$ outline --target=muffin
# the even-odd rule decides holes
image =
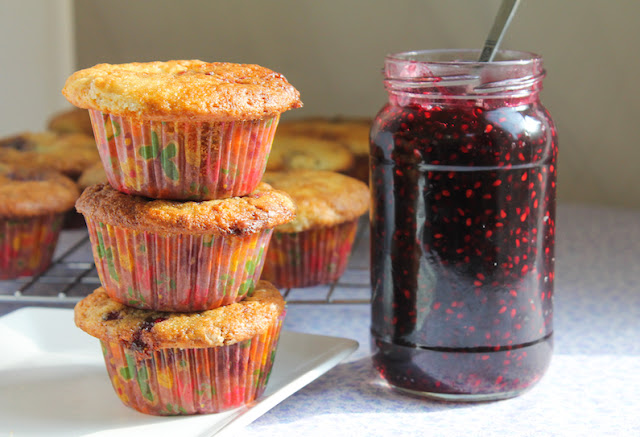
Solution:
[[[263,180],[288,193],[298,206],[295,220],[276,228],[270,243],[261,279],[268,280],[278,287],[287,288],[305,287],[329,283],[337,279],[344,273],[355,237],[359,217],[368,210],[369,202],[369,193],[367,185],[354,178],[333,172],[306,170],[297,170],[286,172],[267,172]]]
[[[295,206],[288,194],[272,189],[268,184],[260,184],[255,191],[246,196],[207,201],[169,201],[129,195],[117,191],[108,184],[100,184],[86,188],[76,203],[77,210],[84,215],[91,241],[96,268],[102,284],[111,298],[121,303],[138,308],[169,311],[201,311],[236,302],[252,292],[263,268],[264,256],[274,227],[292,220],[295,215]]]
[[[281,135],[276,134],[267,164],[266,171],[283,171],[299,169],[334,171],[338,172],[349,170],[353,163],[353,157],[350,151],[345,147],[329,140],[299,136]]]
[[[75,181],[86,168],[100,160],[94,139],[90,136],[80,133],[71,133],[63,134],[49,131],[41,132],[24,132],[13,136],[0,139],[0,162],[17,167],[24,167],[37,170],[54,170],[64,174]]]
[[[282,121],[277,132],[279,136],[301,136],[307,138],[320,138],[340,144],[350,150],[353,156],[353,163],[346,173],[368,184],[369,170],[369,133],[372,119],[363,117],[314,117],[294,120]]]
[[[115,391],[125,405],[143,413],[155,415],[179,415],[216,413],[250,403],[262,394],[270,376],[285,310],[285,303],[279,292],[269,283],[260,280],[252,295],[240,302],[208,311],[191,313],[159,312],[137,309],[125,306],[111,299],[101,287],[75,305],[75,322],[78,327],[100,340],[108,373]]]
[[[79,194],[75,183],[57,172],[15,168],[0,163],[0,279],[11,279],[23,276],[32,276],[38,274],[49,268],[66,211],[71,210]]]
[[[179,200],[209,200],[245,195],[253,191],[261,179],[281,112],[302,106],[298,91],[280,74],[254,64],[212,63],[190,60],[110,65],[101,64],[74,73],[67,81],[62,92],[72,104],[89,110],[99,151],[110,184],[119,191],[153,198]]]
[[[81,133],[93,137],[93,131],[90,117],[88,111],[85,109],[74,108],[57,112],[49,119],[47,126],[48,130],[59,133]]]
[[[78,180],[77,183],[80,189],[83,190],[90,186],[99,184],[103,183],[107,183],[107,176],[101,161],[99,161],[94,164],[83,171]]]

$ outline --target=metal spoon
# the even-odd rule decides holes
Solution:
[[[503,1],[498,11],[491,29],[485,42],[484,47],[479,58],[479,62],[491,62],[494,58],[505,32],[509,25],[514,15],[520,0],[503,0]]]

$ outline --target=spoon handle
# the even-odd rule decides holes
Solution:
[[[510,22],[514,15],[520,0],[503,0],[495,18],[493,25],[489,33],[479,59],[479,62],[490,62],[493,60],[499,46],[506,30]]]

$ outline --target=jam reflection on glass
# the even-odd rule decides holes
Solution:
[[[388,103],[378,115],[371,132],[371,185],[373,206],[371,215],[372,309],[372,342],[374,366],[392,386],[418,393],[430,393],[455,399],[457,395],[495,398],[512,396],[538,382],[549,364],[552,348],[552,309],[554,250],[555,194],[557,142],[551,118],[535,97],[521,100],[460,100],[456,103],[400,106]]]

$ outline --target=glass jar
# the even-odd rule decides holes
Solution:
[[[538,382],[549,365],[553,347],[552,300],[553,295],[557,138],[553,120],[538,98],[545,72],[540,56],[523,52],[501,51],[491,63],[478,63],[479,50],[440,50],[399,53],[386,57],[384,73],[389,100],[377,115],[371,130],[370,186],[372,199],[371,218],[372,348],[374,365],[385,380],[398,390],[443,400],[470,401],[502,399],[518,395]]]

